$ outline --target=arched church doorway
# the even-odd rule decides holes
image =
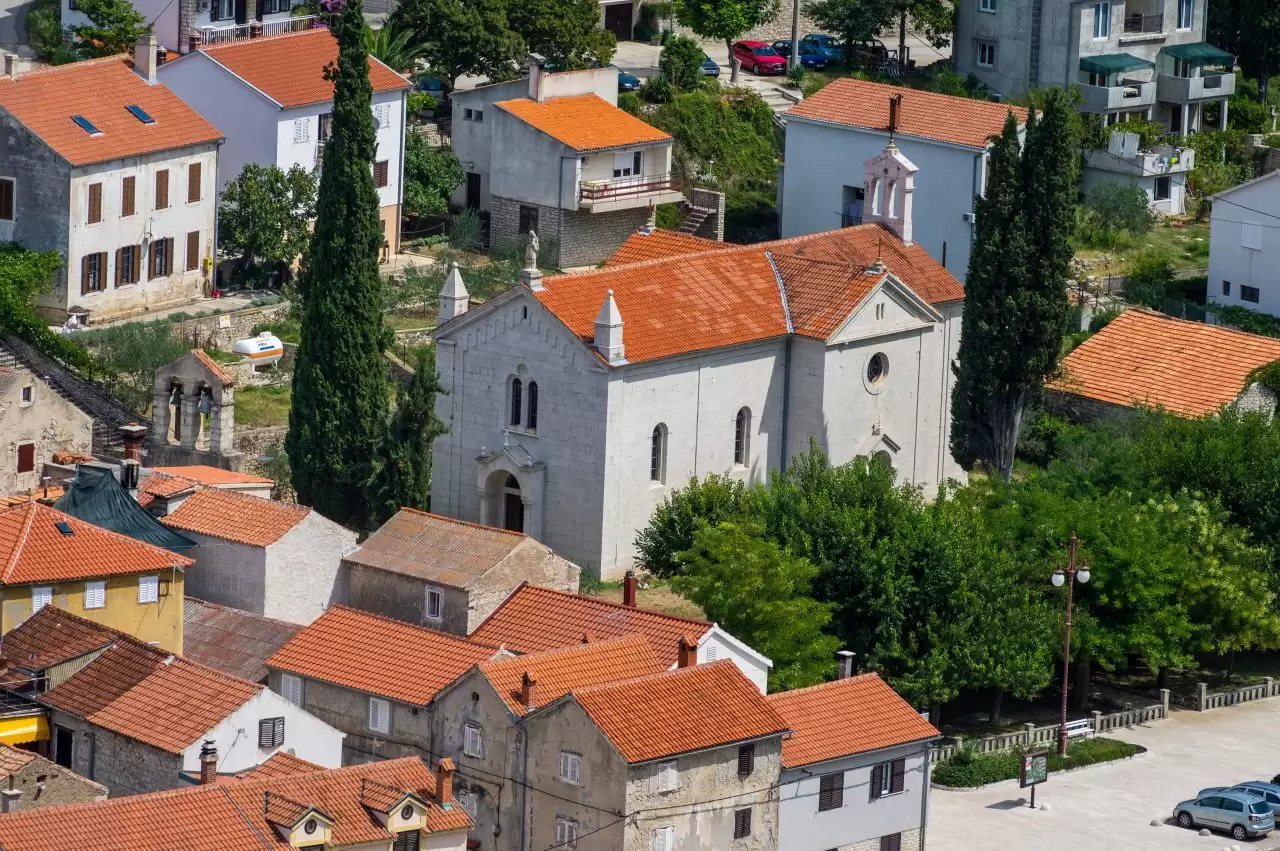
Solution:
[[[508,474],[503,488],[502,513],[502,528],[512,531],[519,532],[524,532],[524,509],[519,482],[514,475]]]

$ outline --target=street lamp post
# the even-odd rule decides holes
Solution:
[[[1067,586],[1063,667],[1063,676],[1061,694],[1061,711],[1058,735],[1058,751],[1061,756],[1066,756],[1068,739],[1067,722],[1068,687],[1069,687],[1071,634],[1073,602],[1073,591],[1075,583],[1087,584],[1090,579],[1090,571],[1086,565],[1077,566],[1078,539],[1073,531],[1068,546],[1068,565],[1065,571],[1060,569],[1053,572],[1051,580],[1055,587]]]

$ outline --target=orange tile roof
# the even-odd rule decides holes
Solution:
[[[217,488],[203,488],[184,501],[176,510],[162,518],[161,522],[173,528],[253,546],[264,547],[276,542],[311,513],[311,508]]]
[[[23,585],[41,582],[58,582],[116,575],[138,574],[186,567],[195,563],[192,559],[93,525],[38,502],[31,501],[0,511],[0,583],[7,585]],[[71,534],[62,533],[57,525],[65,523]]]
[[[139,482],[139,501],[144,507],[156,498],[166,498],[198,488],[200,483],[183,476],[161,473],[154,471]]]
[[[525,715],[529,710],[522,700],[522,688],[524,676],[527,672],[535,682],[533,698],[535,707],[545,705],[572,690],[658,673],[667,667],[659,662],[646,638],[639,634],[602,641],[594,641],[554,650],[480,663],[479,668],[516,717]]]
[[[614,254],[603,264],[607,267],[653,260],[683,254],[722,249],[726,247],[724,243],[675,231],[656,229],[649,234],[637,233],[630,235]]]
[[[767,695],[766,699],[779,713],[793,732],[783,743],[783,766],[792,768],[893,746],[935,738],[941,734],[875,673],[868,673],[807,688]]]
[[[34,500],[52,502],[64,495],[65,490],[62,486],[54,485],[53,486],[32,488],[26,493],[0,497],[0,507],[11,507],[21,505]]]
[[[273,480],[265,477],[231,471],[205,465],[189,465],[183,466],[150,467],[153,472],[175,476],[181,476],[209,486],[247,484],[274,484]]]
[[[277,751],[265,761],[254,767],[238,773],[232,776],[238,780],[257,780],[325,770],[325,767],[297,757],[284,751]]]
[[[788,730],[787,724],[730,659],[645,676],[627,681],[571,691],[571,697],[578,702],[629,763],[637,763],[703,749],[780,734]]]
[[[50,604],[42,608],[17,627],[0,638],[0,653],[6,663],[15,668],[36,672],[57,664],[77,658],[110,645],[116,639],[116,630],[70,614]]]
[[[199,51],[283,107],[287,108],[331,101],[333,97],[333,81],[325,79],[325,68],[337,62],[338,52],[337,41],[328,29],[318,28],[303,32],[202,46]],[[379,60],[369,58],[369,75],[374,93],[408,88],[410,83]]]
[[[679,640],[687,635],[700,640],[712,626],[710,622],[693,620],[612,603],[596,598],[572,594],[523,583],[470,635],[472,640],[521,653],[532,653],[581,644],[585,634],[595,640],[640,634],[648,639],[658,660],[668,667],[677,661]]]
[[[148,85],[132,68],[124,56],[117,56],[33,70],[14,79],[0,75],[0,105],[74,167],[220,141],[223,135],[162,84]],[[146,125],[125,109],[132,104],[140,107],[156,121]],[[91,135],[73,121],[73,116],[84,116],[101,134]]]
[[[436,775],[418,759],[409,757],[306,773],[192,787],[81,804],[30,810],[0,816],[0,846],[7,851],[78,851],[85,848],[115,851],[287,851],[291,846],[268,821],[264,801],[277,796],[321,811],[334,820],[332,847],[339,848],[376,843],[387,846],[394,837],[361,801],[361,792],[366,780],[417,795],[429,804],[426,834],[469,830],[473,823],[455,802],[441,807],[434,797]]]
[[[595,272],[549,277],[534,295],[578,337],[589,343],[594,337],[594,323],[608,290],[612,290],[624,323],[625,358],[631,363],[785,336],[787,332],[787,316],[777,284],[780,275],[790,303],[801,306],[800,314],[792,313],[795,333],[825,339],[867,294],[872,283],[864,271],[879,257],[888,271],[926,302],[937,304],[963,300],[963,286],[917,244],[905,247],[892,233],[877,225],[863,226],[745,246],[670,238],[663,232],[631,235],[618,253],[626,257],[645,252],[655,259],[622,265],[609,265]],[[844,269],[820,268],[813,261],[824,261]],[[770,254],[779,264],[776,272]]]
[[[1012,110],[1021,125],[1027,118],[1026,108],[988,101],[933,93],[910,88],[841,77],[787,110],[787,116],[888,132],[890,98],[901,96],[902,104],[899,114],[898,134],[977,148],[984,148],[992,137],[1002,131],[1008,113]]]
[[[473,666],[494,656],[497,648],[446,633],[339,605],[335,605],[302,630],[267,661],[268,667],[413,704],[425,705],[444,687]]]
[[[496,102],[496,106],[545,134],[579,152],[586,152],[620,147],[671,141],[671,136],[608,102],[593,93],[553,98],[540,102],[524,98]]]
[[[1246,377],[1253,369],[1280,359],[1280,340],[1206,324],[1176,319],[1131,307],[1063,359],[1060,377],[1048,385],[1053,389],[1121,406],[1150,405],[1187,418],[1215,412],[1235,399],[1245,388]]]
[[[229,373],[217,362],[205,352],[201,349],[194,349],[190,352],[204,366],[225,386],[230,386],[234,385],[234,376]]]
[[[452,519],[403,507],[363,542],[357,550],[344,558],[348,562],[372,568],[423,579],[458,588],[464,588],[497,566],[519,546],[532,539],[521,533]]]

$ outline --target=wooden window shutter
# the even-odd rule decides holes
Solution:
[[[86,255],[82,257],[81,272],[82,283],[81,290],[82,294],[89,292],[89,272],[90,256]]]
[[[18,450],[17,472],[22,473],[34,471],[35,465],[35,443],[25,443],[19,445]]]
[[[96,183],[89,186],[88,205],[88,224],[96,223],[102,220],[102,183]]]
[[[838,809],[843,806],[843,795],[844,775],[843,771],[825,775],[820,778],[820,786],[818,810],[823,811]]]
[[[268,749],[274,747],[274,719],[268,718],[259,720],[259,738],[258,745],[260,749]]]
[[[880,797],[883,784],[883,778],[886,765],[882,763],[874,766],[872,773],[872,780],[870,788],[870,799],[874,800]]]
[[[193,203],[201,200],[201,189],[202,167],[200,162],[190,163],[188,170],[188,195],[187,199],[188,203]]]
[[[903,791],[904,787],[905,763],[905,759],[899,759],[892,762],[892,772],[890,786],[890,793],[898,793]]]
[[[155,209],[164,209],[169,207],[169,170],[158,170],[155,177]]]
[[[124,282],[123,276],[124,272],[123,255],[123,249],[117,249],[115,253],[115,284],[118,286]]]
[[[386,187],[389,181],[389,161],[379,161],[374,164],[374,170],[375,186],[379,188]]]
[[[165,267],[165,274],[172,274],[176,267],[175,263],[174,248],[174,238],[171,237],[164,240],[166,246],[165,251],[166,264]]]
[[[200,251],[199,232],[196,231],[187,233],[186,256],[185,270],[190,271],[198,270],[199,265],[199,255]]]
[[[132,282],[138,282],[140,279],[140,264],[142,252],[141,246],[136,246],[132,254]]]
[[[136,177],[129,176],[122,179],[122,193],[121,216],[131,216],[135,214],[136,210]]]
[[[0,219],[5,220],[15,220],[15,181],[11,179],[0,179]]]

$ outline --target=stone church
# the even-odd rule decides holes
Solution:
[[[636,537],[662,499],[694,477],[717,473],[759,482],[815,440],[837,464],[864,455],[891,465],[901,479],[931,490],[948,478],[964,476],[948,451],[953,360],[958,349],[964,293],[961,284],[912,240],[912,200],[918,169],[892,144],[866,164],[867,223],[842,230],[740,247],[646,227],[629,238],[601,270],[544,278],[530,267],[518,287],[475,307],[455,266],[442,291],[436,365],[447,393],[437,396],[437,411],[450,430],[434,444],[432,509],[446,516],[523,531],[570,560],[611,580],[634,565]]]

